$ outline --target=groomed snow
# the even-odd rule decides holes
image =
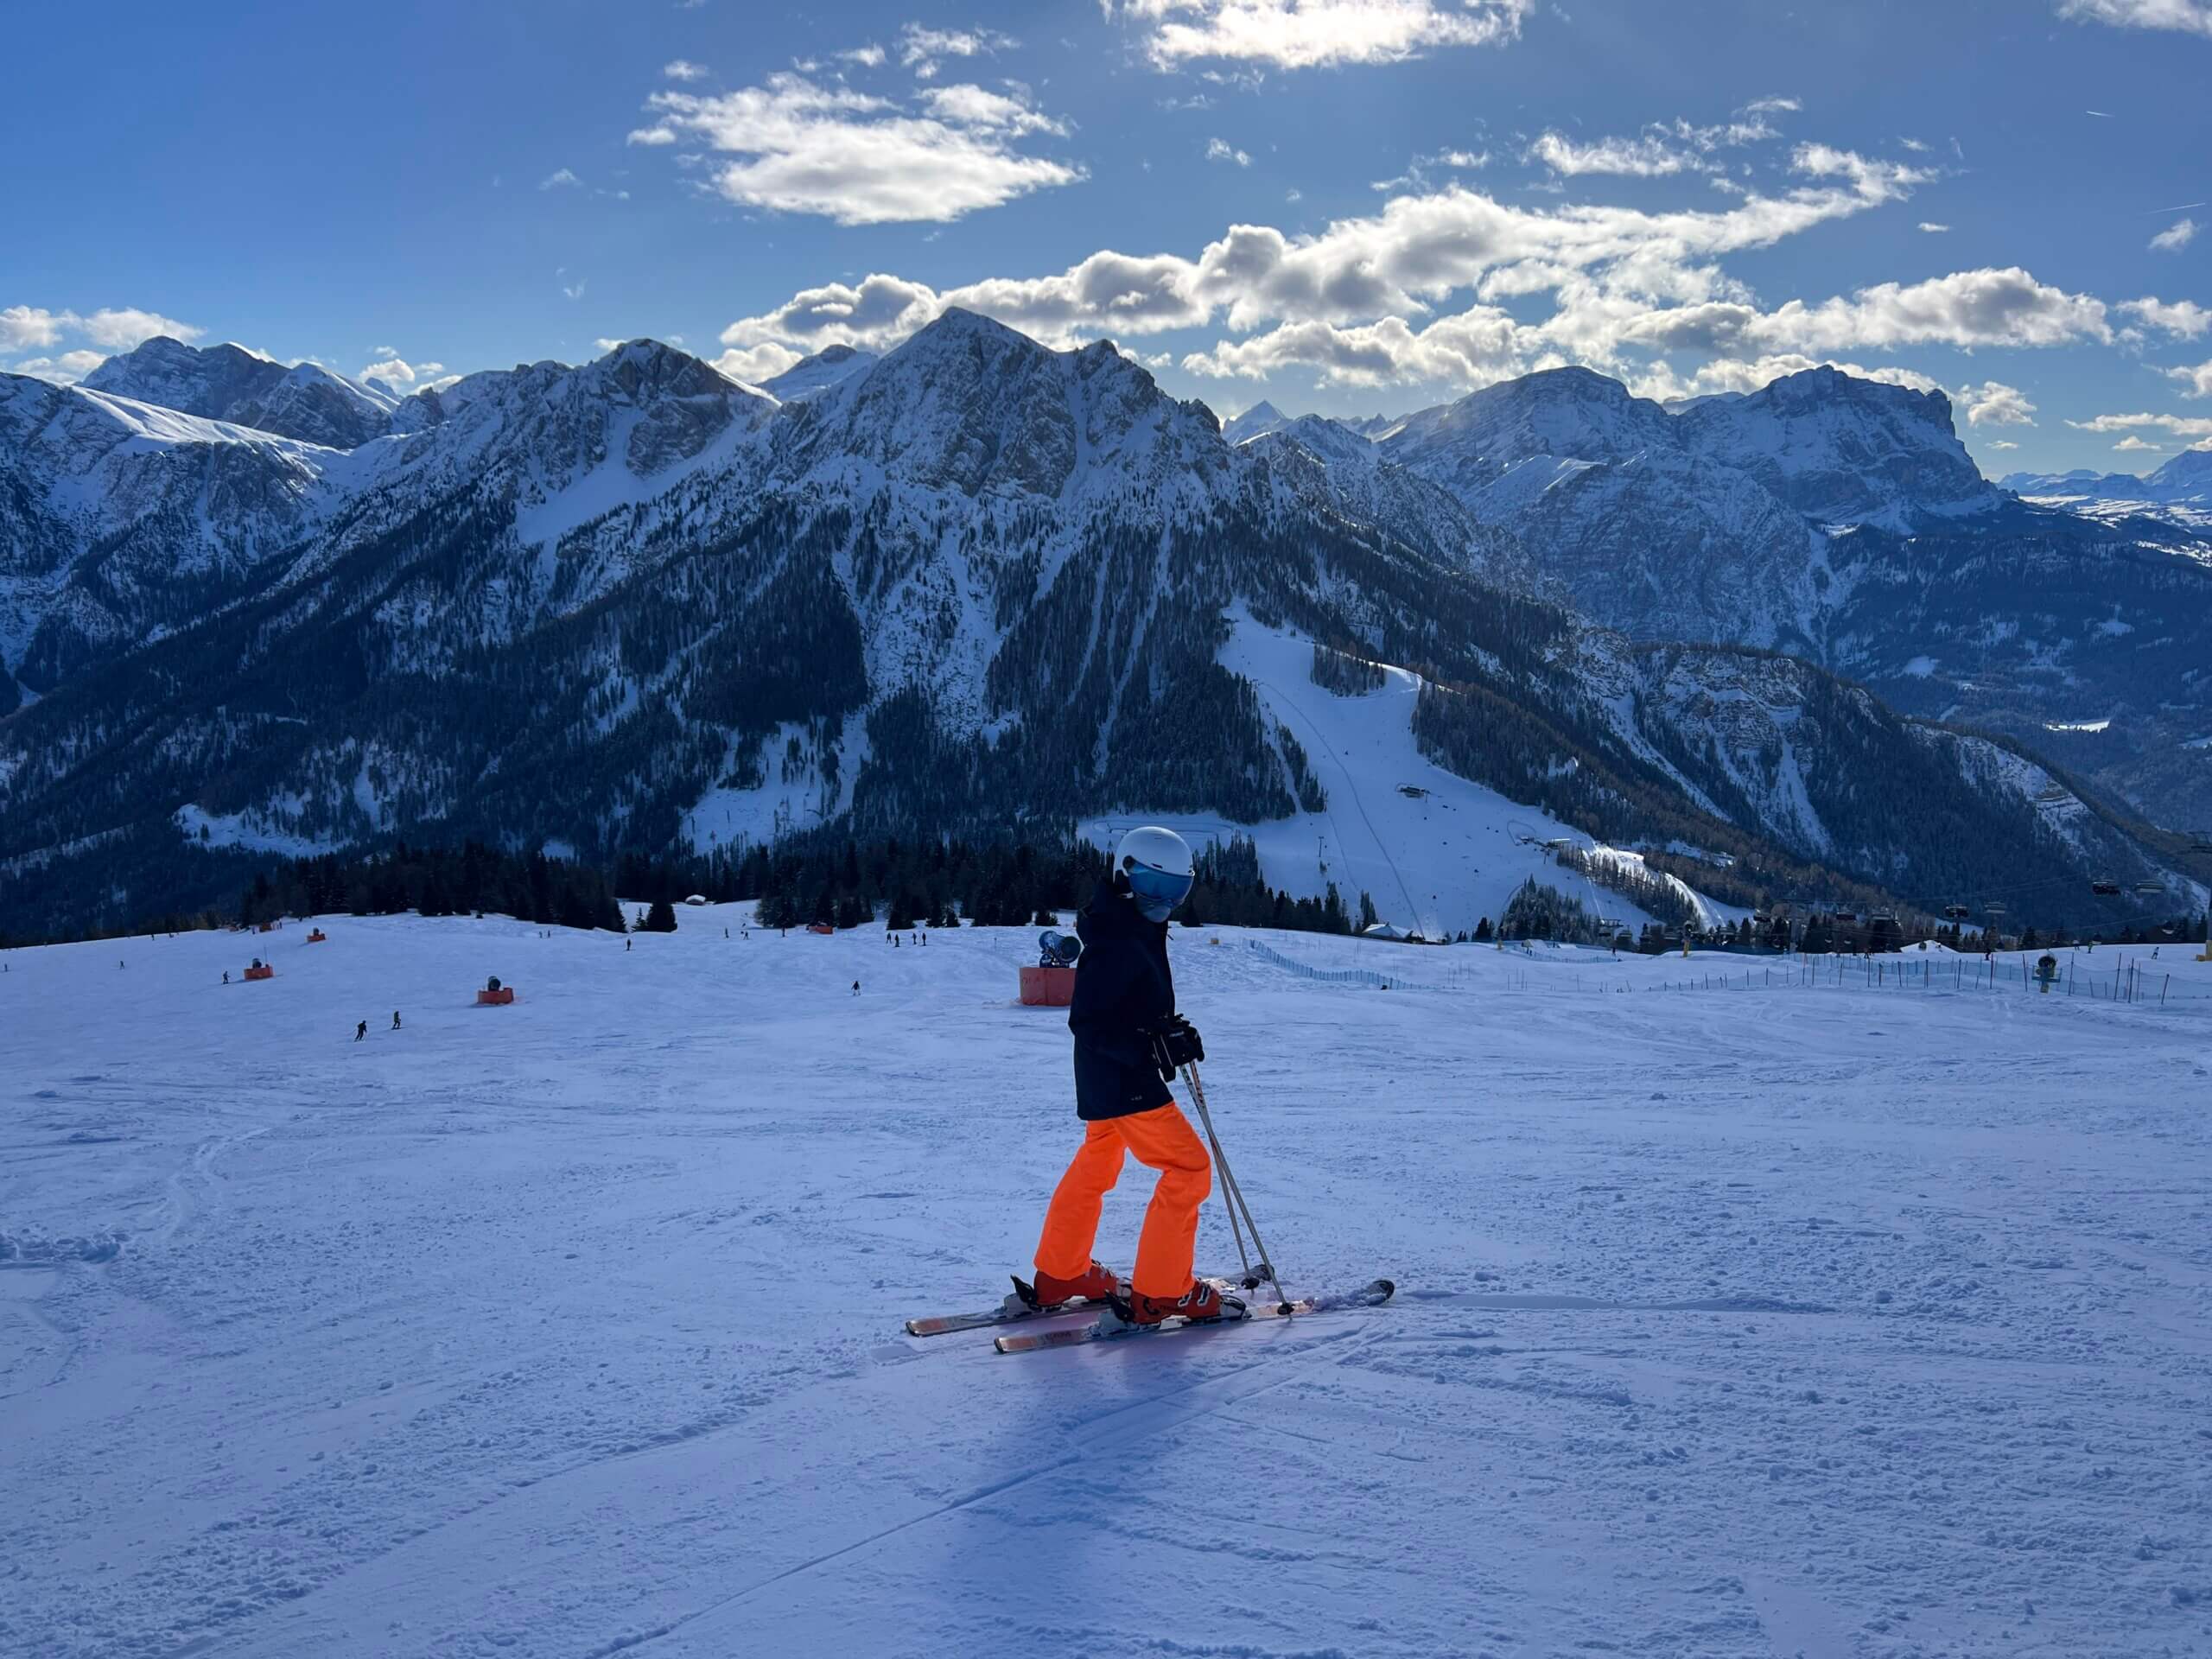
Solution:
[[[1592,914],[1637,930],[1649,917],[1620,895],[1558,865],[1544,843],[1560,840],[1623,861],[1641,861],[1637,855],[1596,849],[1587,835],[1446,770],[1421,753],[1411,725],[1421,680],[1414,672],[1386,666],[1381,688],[1357,696],[1341,696],[1313,682],[1311,640],[1292,632],[1264,626],[1240,608],[1218,661],[1251,683],[1268,713],[1294,735],[1328,797],[1325,810],[1249,825],[1212,817],[1127,810],[1088,820],[1083,833],[1109,849],[1127,828],[1143,823],[1166,823],[1197,844],[1243,835],[1255,842],[1266,881],[1295,897],[1320,897],[1332,880],[1354,915],[1364,890],[1384,922],[1433,938],[1474,931],[1482,918],[1498,919],[1516,890],[1530,878],[1579,899]],[[1710,922],[1741,914],[1683,889]]]
[[[1209,1094],[1239,1175],[1294,1292],[1396,1277],[1395,1306],[1063,1353],[1001,1357],[982,1335],[906,1339],[903,1318],[988,1304],[1027,1259],[1046,1196],[1076,1141],[1062,1019],[1012,1003],[1030,930],[963,930],[893,950],[879,931],[740,938],[738,908],[683,909],[676,936],[544,935],[510,920],[326,918],[329,937],[208,934],[0,952],[0,1652],[66,1659],[229,1656],[1228,1655],[2097,1656],[2212,1649],[2212,968],[2162,952],[2167,1007],[2027,992],[1922,988],[1768,984],[1770,963],[1254,937],[1291,962],[1404,975],[1389,992],[1302,979],[1226,931],[1175,934],[1182,1007],[1205,1029]],[[1150,1182],[1134,1171],[1109,1198],[1101,1249],[1125,1268]],[[469,1006],[488,973],[518,988],[511,1007]],[[1234,1260],[1212,1203],[1201,1259]],[[276,978],[224,987],[257,954]]]

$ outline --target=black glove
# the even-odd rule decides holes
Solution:
[[[1205,1058],[1202,1039],[1197,1029],[1184,1017],[1177,1014],[1154,1033],[1155,1052],[1163,1079],[1172,1080],[1183,1065]]]

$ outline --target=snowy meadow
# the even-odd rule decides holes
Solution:
[[[1032,931],[968,929],[893,948],[880,933],[764,935],[733,906],[682,911],[675,936],[577,935],[504,920],[326,918],[329,936],[200,934],[5,952],[0,1021],[0,1654],[80,1659],[162,1656],[1319,1655],[2061,1656],[2212,1654],[2212,967],[2168,949],[2136,1003],[2029,990],[2008,957],[1997,990],[1926,983],[1770,984],[1748,959],[1404,948],[1292,934],[1179,929],[1173,942],[1183,1007],[1205,1031],[1210,1103],[1293,1294],[1395,1279],[1392,1305],[1033,1355],[999,1356],[986,1333],[907,1338],[905,1318],[989,1306],[1028,1262],[1046,1198],[1077,1138],[1062,1016],[1014,1002]],[[1101,1253],[1126,1269],[1151,1176],[1133,1166],[1109,1202]],[[1235,1266],[1217,1199],[1207,1205],[1201,1262]],[[1391,988],[1306,979],[1281,962],[1388,976]],[[512,1007],[471,1005],[488,974],[518,988]]]

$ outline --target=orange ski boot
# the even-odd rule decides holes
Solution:
[[[1017,1276],[1014,1281],[1022,1302],[1033,1309],[1042,1310],[1061,1306],[1079,1298],[1090,1302],[1103,1302],[1121,1290],[1120,1281],[1111,1269],[1094,1260],[1081,1274],[1066,1280],[1038,1270],[1033,1285],[1027,1284]]]
[[[1245,1303],[1236,1295],[1224,1294],[1222,1287],[1207,1280],[1197,1280],[1179,1299],[1159,1299],[1132,1294],[1125,1299],[1118,1296],[1112,1301],[1111,1313],[1121,1325],[1130,1326],[1157,1326],[1173,1318],[1194,1324],[1242,1319],[1248,1313]]]

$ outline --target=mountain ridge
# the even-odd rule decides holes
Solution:
[[[1528,552],[1425,480],[1328,426],[1231,445],[1203,404],[1178,402],[1107,342],[1059,353],[980,317],[953,312],[879,360],[784,402],[672,347],[633,341],[588,365],[520,365],[405,400],[390,433],[343,453],[200,424],[168,439],[164,476],[219,464],[296,471],[301,514],[289,537],[148,622],[126,616],[89,548],[61,559],[44,637],[86,647],[36,656],[34,696],[0,719],[0,867],[104,894],[211,879],[221,848],[366,845],[385,836],[467,835],[585,853],[763,842],[807,833],[997,832],[1123,810],[1211,812],[1243,823],[1326,808],[1301,741],[1222,659],[1237,614],[1330,648],[1405,667],[1430,686],[1416,741],[1478,785],[1610,836],[1729,848],[1808,884],[1827,856],[1851,879],[1992,893],[2107,862],[2190,896],[2164,850],[2119,823],[2078,844],[2051,830],[2027,793],[1974,780],[1954,740],[1850,699],[1815,669],[1792,690],[1751,659],[1691,648],[1706,693],[1658,698],[1627,641],[1497,584]],[[1840,754],[1906,759],[1933,742],[1943,756],[1916,807],[1987,822],[1965,849],[1865,818],[1845,777],[1809,785],[1830,803],[1818,834],[1779,807],[1821,744],[1775,736],[1810,713]],[[148,563],[183,512],[182,486],[138,525]],[[0,478],[29,476],[0,421]],[[1761,698],[1799,709],[1782,724],[1743,717]],[[48,501],[41,524],[60,536],[81,527]],[[114,631],[93,639],[79,614],[98,612]]]

